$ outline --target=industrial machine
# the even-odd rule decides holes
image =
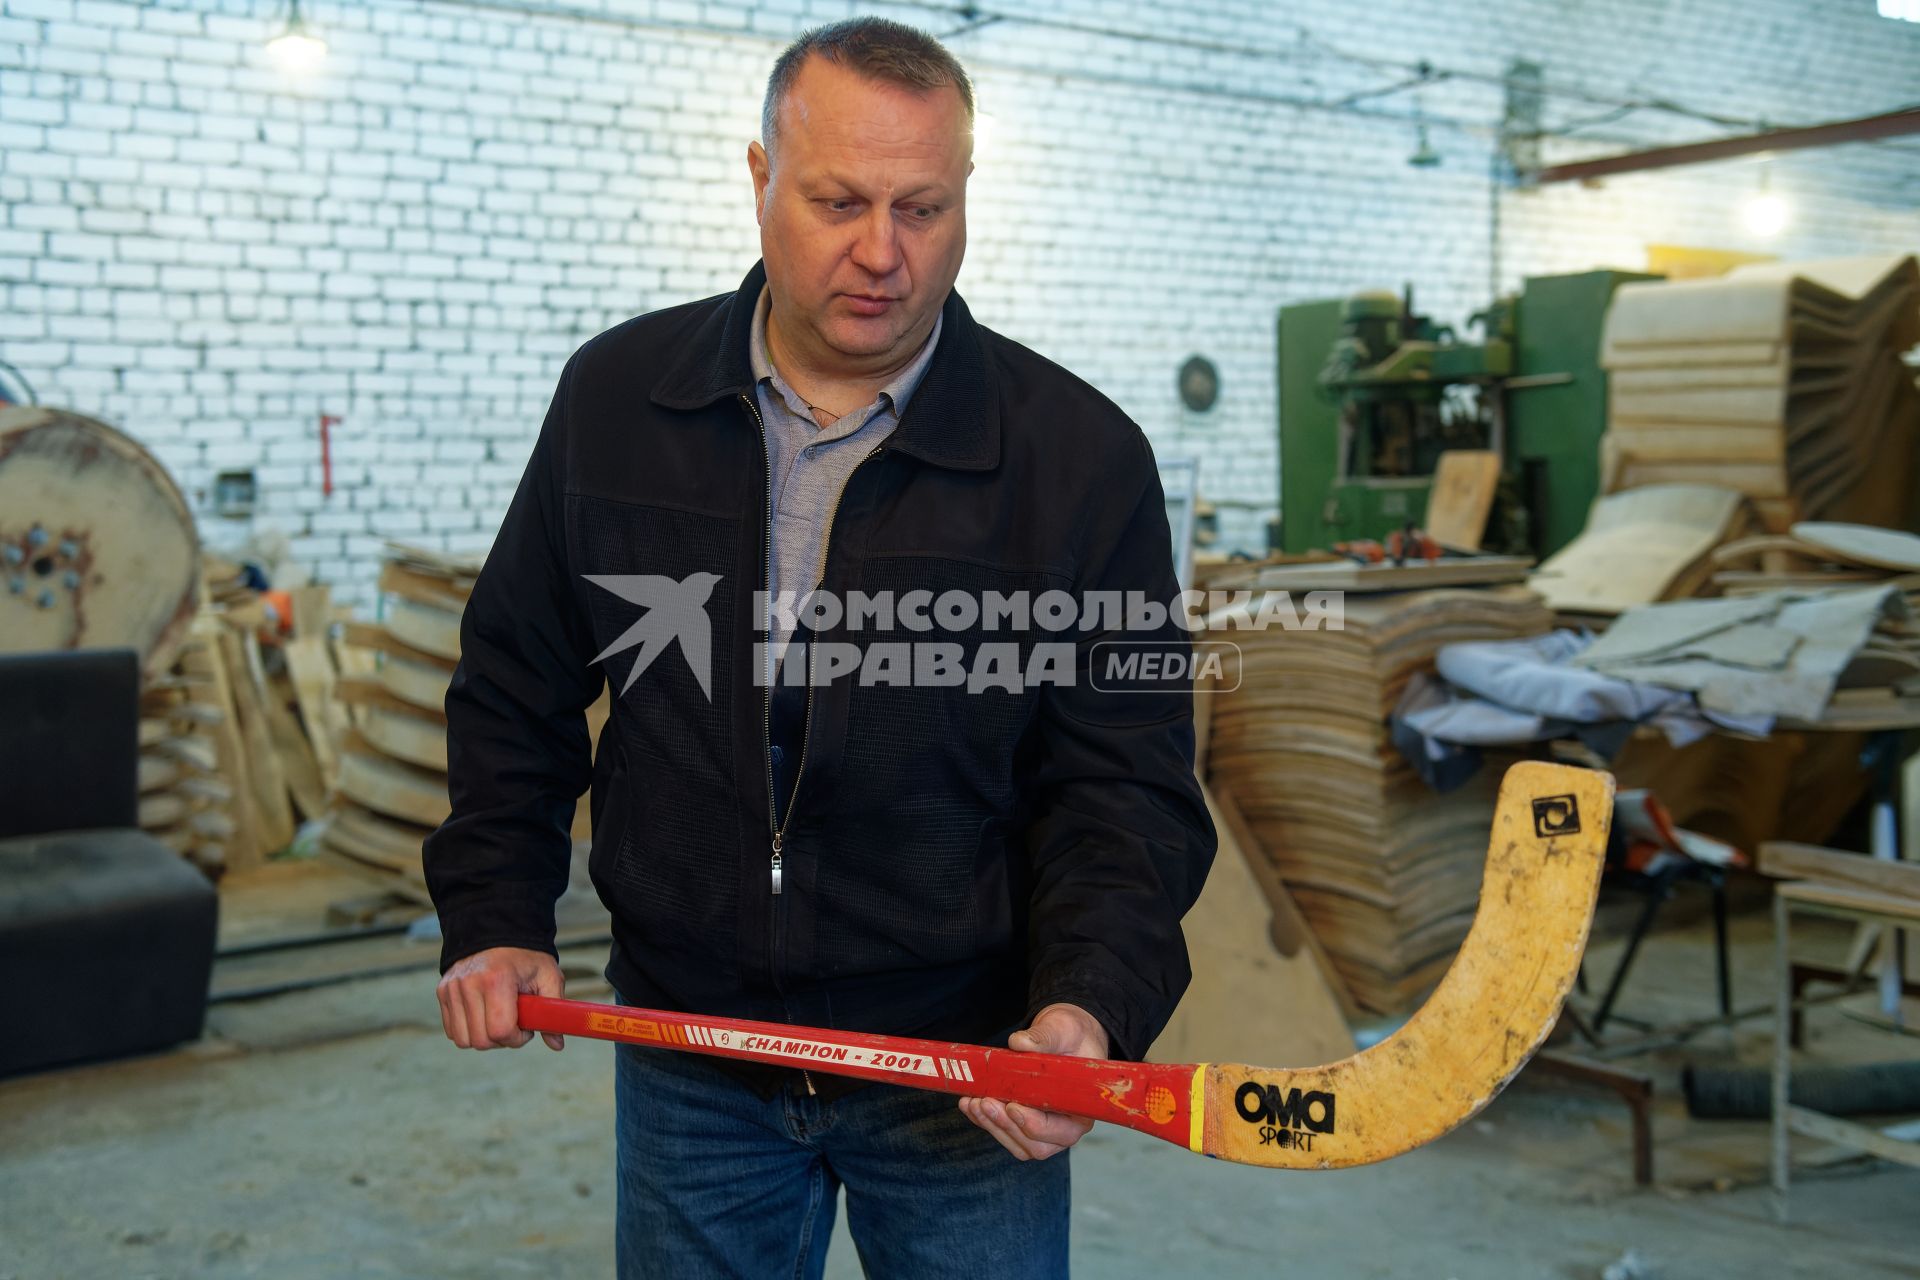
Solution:
[[[1450,450],[1495,450],[1503,456],[1501,481],[1483,543],[1489,549],[1547,556],[1580,532],[1598,485],[1598,445],[1606,423],[1606,379],[1599,363],[1600,335],[1611,293],[1622,283],[1656,277],[1617,270],[1528,278],[1518,295],[1500,299],[1470,320],[1479,340],[1470,341],[1414,311],[1412,294],[1362,293],[1349,298],[1287,305],[1278,317],[1281,515],[1268,536],[1272,549],[1295,554],[1361,539],[1379,539],[1424,519],[1438,456]]]

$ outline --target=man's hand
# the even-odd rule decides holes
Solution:
[[[512,947],[495,947],[469,955],[451,965],[438,983],[437,992],[446,1036],[461,1048],[483,1049],[522,1046],[532,1039],[533,1033],[519,1028],[517,1002],[521,992],[561,998],[564,994],[564,978],[554,957],[543,951]],[[542,1038],[555,1052],[563,1048],[564,1036],[542,1032]]]
[[[959,1108],[972,1122],[992,1135],[1019,1160],[1044,1159],[1073,1145],[1092,1128],[1092,1120],[995,1099],[961,1098]],[[1009,1048],[1020,1052],[1043,1052],[1077,1057],[1106,1058],[1109,1048],[1107,1032],[1092,1015],[1075,1005],[1058,1003],[1041,1008],[1030,1027],[1009,1036]]]

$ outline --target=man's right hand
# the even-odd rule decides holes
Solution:
[[[520,993],[564,997],[564,978],[555,957],[543,951],[514,947],[496,947],[474,953],[455,962],[439,980],[437,991],[445,1033],[458,1047],[480,1049],[522,1046],[532,1039],[533,1033],[519,1028],[517,1003]],[[563,1049],[563,1036],[542,1032],[542,1038],[553,1051]]]

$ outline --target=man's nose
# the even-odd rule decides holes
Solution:
[[[877,203],[859,224],[851,253],[853,262],[875,277],[884,277],[898,268],[902,260],[898,235],[891,206]]]

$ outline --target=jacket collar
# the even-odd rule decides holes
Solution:
[[[956,290],[950,292],[942,308],[942,333],[925,374],[886,446],[935,465],[962,470],[991,470],[999,463],[999,412],[988,382],[983,332]],[[763,262],[756,262],[735,293],[714,299],[698,308],[698,317],[684,339],[685,350],[656,385],[650,399],[667,408],[689,410],[703,407],[724,397],[750,394],[753,384],[749,348],[753,310],[766,279]]]

